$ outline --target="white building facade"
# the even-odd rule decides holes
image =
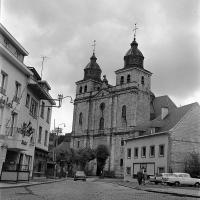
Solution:
[[[40,105],[43,99],[48,102],[47,105],[55,104],[47,91],[45,91],[42,81],[35,78],[35,71],[27,67],[24,63],[24,57],[28,55],[27,51],[26,51],[6,29],[1,23],[0,25],[0,171],[2,176],[2,171],[6,170],[26,170],[30,171],[30,176],[32,176],[34,155],[39,125],[42,121],[40,117],[38,116],[41,109]],[[49,122],[45,125],[45,129],[49,132],[51,116],[51,109],[49,112]],[[47,149],[49,133],[47,135],[42,137],[47,141],[42,148]]]

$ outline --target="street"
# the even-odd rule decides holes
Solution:
[[[104,200],[150,200],[148,199],[155,200],[173,200],[185,199],[193,200],[197,198],[181,197],[175,196],[150,192],[147,192],[126,187],[111,183],[107,183],[103,182],[87,180],[86,182],[69,180],[65,181],[52,183],[50,184],[46,184],[16,188],[4,189],[0,190],[0,200],[41,200],[39,199],[46,200]]]

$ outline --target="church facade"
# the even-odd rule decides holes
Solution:
[[[110,156],[106,165],[106,170],[110,171],[114,171],[116,176],[123,176],[124,166],[124,140],[138,133],[138,125],[150,120],[150,118],[155,113],[151,113],[151,103],[154,96],[151,90],[151,77],[152,73],[144,68],[143,62],[144,60],[144,56],[138,48],[138,44],[134,38],[129,49],[124,57],[124,66],[116,71],[115,70],[116,78],[116,85],[110,85],[105,75],[101,79],[101,69],[97,62],[97,59],[94,52],[90,60],[90,61],[84,69],[84,78],[76,83],[76,97],[74,103],[73,121],[71,147],[77,149],[87,147],[96,148],[99,144],[103,144],[107,145],[110,151]]]

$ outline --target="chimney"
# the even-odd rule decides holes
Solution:
[[[168,107],[162,107],[161,110],[161,118],[162,120],[167,116],[169,112]]]

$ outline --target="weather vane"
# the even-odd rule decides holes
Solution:
[[[96,41],[97,40],[94,40],[92,45],[93,47],[93,54],[95,54]]]
[[[137,24],[135,23],[133,31],[134,33],[134,41],[136,38],[136,31],[138,28],[137,29]]]

